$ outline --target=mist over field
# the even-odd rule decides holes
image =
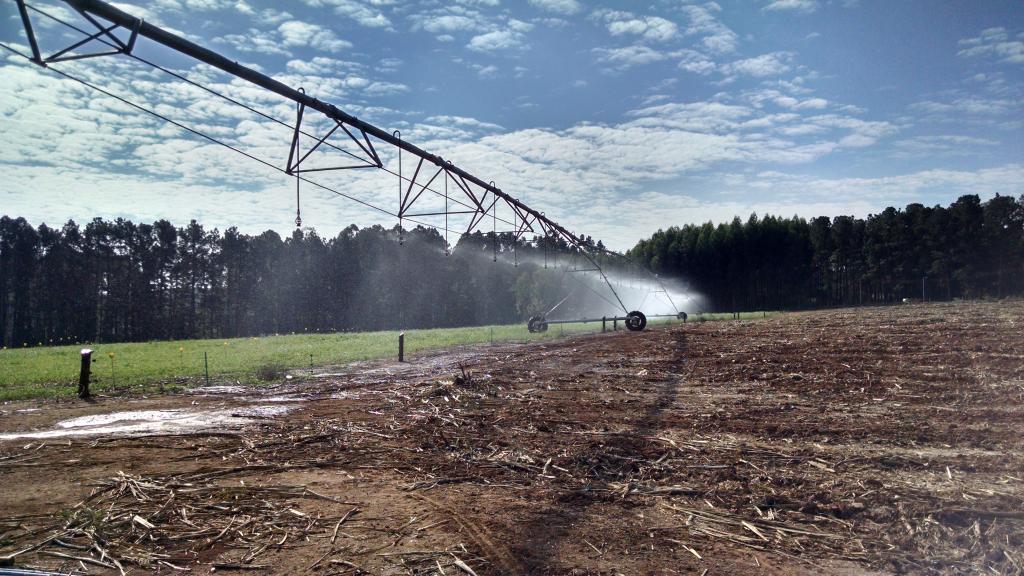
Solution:
[[[15,347],[66,343],[233,337],[249,335],[452,327],[518,323],[547,311],[564,299],[553,316],[564,319],[621,316],[626,312],[589,260],[564,242],[513,240],[511,235],[466,234],[451,248],[437,230],[425,228],[406,230],[350,226],[333,238],[323,238],[313,229],[298,229],[284,239],[272,230],[252,237],[232,228],[221,232],[194,221],[179,228],[164,219],[151,224],[96,219],[82,226],[70,221],[59,229],[6,216],[0,219],[0,258],[4,263],[0,279],[0,344]],[[616,256],[598,256],[610,282],[628,309],[676,314],[653,274]],[[671,299],[682,309],[693,302],[680,284],[669,281]]]

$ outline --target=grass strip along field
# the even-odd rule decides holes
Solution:
[[[70,397],[75,393],[80,362],[79,351],[84,347],[93,348],[92,392],[179,388],[202,383],[204,379],[204,352],[208,358],[211,383],[251,383],[280,377],[282,371],[343,364],[355,361],[393,357],[397,355],[398,330],[377,332],[285,335],[244,338],[75,345],[0,350],[0,401],[40,398]],[[529,333],[524,323],[512,325],[406,331],[405,341],[406,359],[413,359],[416,352],[489,342],[524,341],[557,338],[562,335],[600,331],[601,323],[553,325],[546,333]],[[730,314],[693,315],[690,321],[727,319]],[[741,318],[762,318],[763,312],[741,314]]]

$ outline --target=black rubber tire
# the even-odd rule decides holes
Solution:
[[[543,316],[533,316],[528,321],[528,332],[535,333],[546,332],[548,328],[548,325]]]
[[[627,314],[625,322],[627,327],[630,331],[640,331],[644,330],[647,324],[646,316],[641,311],[632,311]]]
[[[683,321],[686,322],[688,318],[688,316],[686,312],[680,312],[676,315],[678,319]]]

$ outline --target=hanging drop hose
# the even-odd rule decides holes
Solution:
[[[556,304],[543,315],[545,318],[553,312],[571,297],[575,293],[578,287],[572,290],[560,301]]]
[[[496,220],[497,205],[496,200],[492,205],[491,211],[492,211],[493,222],[492,235],[493,257],[493,262],[497,263],[497,253],[498,243],[496,227]],[[496,183],[492,180],[489,184],[493,187],[496,187]]]
[[[398,213],[399,241],[400,245],[404,245],[403,212],[403,195],[402,190],[403,186],[402,171],[402,149],[399,145],[398,150],[398,201],[399,209]],[[397,139],[401,140],[401,131],[396,129],[392,134]]]
[[[518,213],[514,211],[513,216],[513,229],[514,227],[513,245],[514,267],[518,268],[517,246],[519,237],[518,218]]]
[[[448,206],[448,180],[449,176],[447,170],[445,170],[444,183],[445,213],[444,215],[445,221],[444,230],[445,228],[445,247],[446,255],[450,256],[452,251],[449,242],[449,237]],[[450,164],[449,160],[448,164]]]
[[[296,181],[296,213],[295,224],[296,228],[301,228],[302,224],[300,204],[300,183],[301,181],[297,176]]]
[[[301,181],[299,170],[297,165],[295,169],[296,197],[296,213],[295,224],[296,228],[301,228],[302,224],[301,213],[300,187]],[[295,157],[297,160],[300,156],[300,147],[301,149],[300,139],[296,136],[295,143]],[[297,107],[299,116],[299,122],[301,122],[302,109],[303,107],[300,103]],[[298,91],[304,94],[305,92],[303,87],[299,87]]]

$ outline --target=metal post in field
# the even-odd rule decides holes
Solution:
[[[405,332],[400,332],[398,340],[398,362],[404,362],[404,354]]]
[[[606,316],[603,316],[602,319],[602,333],[605,333],[606,331],[606,324],[607,320]]]
[[[206,386],[209,387],[210,385],[210,380],[208,362],[208,352],[204,350],[204,366]]]
[[[89,389],[89,385],[91,365],[91,355],[93,351],[89,348],[85,348],[80,351],[81,360],[78,393],[78,397],[82,399],[86,399],[90,397]]]

